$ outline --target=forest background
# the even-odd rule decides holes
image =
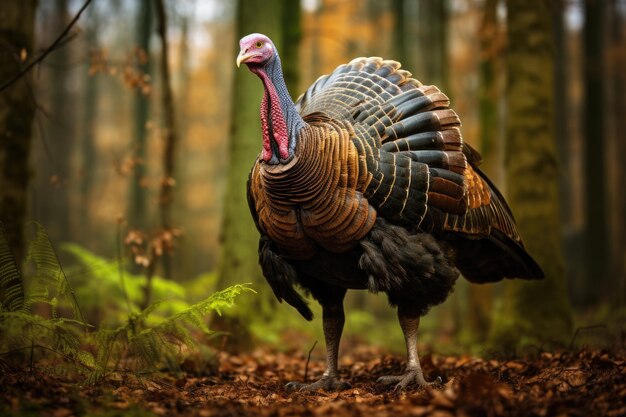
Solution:
[[[0,214],[9,244],[20,264],[25,258],[32,219],[46,229],[89,324],[122,320],[128,309],[117,280],[120,265],[128,276],[133,308],[140,309],[159,299],[167,299],[171,312],[235,283],[249,283],[257,293],[241,295],[229,317],[214,327],[231,332],[228,348],[241,351],[262,343],[302,349],[321,339],[321,325],[305,323],[289,306],[276,303],[257,266],[257,232],[248,213],[244,183],[261,146],[258,108],[262,94],[260,82],[246,70],[235,67],[239,37],[251,32],[264,32],[274,40],[282,57],[290,93],[295,99],[319,76],[358,56],[379,56],[400,61],[419,81],[441,87],[462,119],[464,140],[483,153],[483,169],[509,200],[527,245],[548,275],[544,282],[474,286],[460,280],[453,296],[424,320],[419,343],[442,353],[481,352],[532,346],[561,346],[573,343],[606,346],[624,343],[626,316],[626,170],[623,161],[626,150],[626,2],[618,0],[543,0],[535,2],[486,0],[274,0],[92,1],[59,44],[50,47],[86,3],[78,0],[4,2],[0,25],[17,27],[24,45],[3,45],[0,101]],[[394,313],[383,298],[357,291],[348,297],[346,336],[402,352],[404,344]],[[23,77],[5,86],[8,79],[47,51],[48,55]]]

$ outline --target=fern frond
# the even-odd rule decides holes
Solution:
[[[57,296],[62,296],[66,297],[71,307],[74,318],[84,322],[84,319],[76,298],[74,291],[67,278],[60,263],[57,253],[52,244],[47,233],[42,225],[36,222],[30,222],[35,228],[35,236],[30,240],[26,257],[27,261],[32,262],[35,267],[35,273],[33,279],[33,286],[30,290],[35,294],[41,294],[43,289],[49,291],[49,286],[53,286]]]
[[[65,243],[60,247],[63,251],[69,253],[78,262],[73,268],[67,269],[67,274],[75,284],[77,295],[83,307],[90,308],[100,308],[104,299],[108,303],[106,326],[118,326],[128,318],[129,309],[125,301],[127,297],[131,305],[129,310],[133,313],[140,313],[139,305],[143,300],[143,289],[146,284],[146,276],[124,272],[124,291],[120,283],[119,268],[125,266],[118,261],[111,261],[87,250],[78,245]],[[190,305],[184,301],[186,290],[178,283],[154,275],[152,282],[154,299],[165,299],[159,311],[160,316],[186,308]],[[155,317],[151,322],[158,321]]]
[[[245,292],[256,292],[247,284],[237,284],[220,291],[217,291],[207,298],[174,315],[159,325],[154,328],[166,328],[173,323],[184,324],[189,324],[200,328],[207,327],[204,323],[204,319],[208,313],[214,311],[221,315],[223,309],[232,307],[237,296]]]
[[[66,357],[89,367],[88,353],[81,351],[79,338],[71,325],[83,325],[83,323],[72,319],[53,318],[49,319],[23,311],[0,313],[0,332],[3,336],[0,351],[0,355],[6,353],[16,346],[36,344],[62,354]]]
[[[197,344],[190,329],[195,328],[207,334],[213,333],[207,326],[207,315],[213,311],[221,313],[225,308],[232,307],[237,296],[244,292],[255,292],[246,284],[235,285],[213,294],[204,300],[193,305],[175,314],[156,325],[137,332],[127,332],[129,353],[145,368],[156,369],[161,362],[175,363],[175,359],[183,346],[191,348]],[[137,321],[144,323],[146,319],[160,303],[154,303],[137,316]]]
[[[108,365],[112,357],[115,363],[119,361],[122,355],[122,351],[128,343],[126,335],[127,331],[127,326],[122,326],[115,329],[102,329],[91,334],[92,343],[96,348],[96,355],[94,359],[94,364],[93,371],[87,376],[87,383],[92,384],[98,381],[106,375],[109,367]]]
[[[129,341],[133,343],[137,343],[140,347],[139,351],[150,355],[165,356],[172,353],[172,346],[177,345],[184,345],[188,347],[194,347],[196,343],[187,327],[197,328],[207,334],[212,333],[206,323],[206,317],[209,313],[214,311],[220,314],[222,310],[233,306],[235,298],[243,292],[255,292],[246,284],[238,284],[217,292],[207,298],[172,316],[161,323],[140,333]],[[147,362],[154,363],[156,357],[143,357]]]
[[[0,303],[0,307],[2,311],[17,311],[22,309],[24,305],[24,290],[22,278],[14,256],[7,239],[3,223],[0,221],[0,294],[1,298]]]

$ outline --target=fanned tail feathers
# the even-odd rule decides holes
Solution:
[[[397,224],[449,237],[459,249],[458,266],[471,281],[478,282],[494,281],[507,277],[538,279],[544,277],[541,269],[525,250],[512,214],[505,200],[493,184],[478,168],[482,158],[478,152],[463,142],[458,115],[451,109],[448,97],[435,86],[423,85],[400,67],[399,63],[378,58],[358,58],[317,80],[299,101],[303,112],[314,110],[351,122],[356,130],[355,146],[366,155],[368,171],[372,174],[372,180],[364,195],[375,205],[379,215]]]

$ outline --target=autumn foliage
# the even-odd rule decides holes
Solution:
[[[377,376],[403,371],[403,361],[375,349],[354,347],[341,361],[342,377],[353,381],[353,388],[342,392],[326,393],[319,392],[303,393],[287,391],[284,387],[285,381],[317,378],[323,371],[325,363],[316,356],[309,362],[304,354],[295,352],[279,353],[259,349],[247,355],[218,354],[211,367],[198,369],[198,363],[190,359],[184,366],[185,374],[163,378],[147,375],[141,377],[111,378],[105,384],[83,390],[66,381],[59,380],[37,370],[27,373],[7,371],[0,378],[4,393],[0,408],[3,415],[18,415],[20,410],[30,409],[42,416],[70,416],[79,408],[92,415],[116,415],[234,416],[395,416],[399,415],[448,417],[455,416],[547,416],[570,415],[573,409],[579,415],[620,416],[626,414],[626,364],[624,355],[600,351],[537,353],[523,359],[480,359],[467,356],[455,357],[425,356],[422,362],[427,376],[443,376],[443,386],[403,392],[388,391],[373,383]]]

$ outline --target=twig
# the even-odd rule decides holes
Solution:
[[[308,354],[307,360],[305,366],[304,383],[308,382],[308,368],[312,352],[314,349],[317,343],[317,340],[316,340],[309,351]]]
[[[48,48],[40,55],[22,70],[18,72],[15,76],[8,80],[0,86],[0,92],[3,91],[28,72],[36,65],[41,62],[53,51],[59,46],[71,29],[75,24],[78,20],[83,12],[91,2],[93,0],[86,0],[85,4],[83,5],[74,18],[64,30]]]

